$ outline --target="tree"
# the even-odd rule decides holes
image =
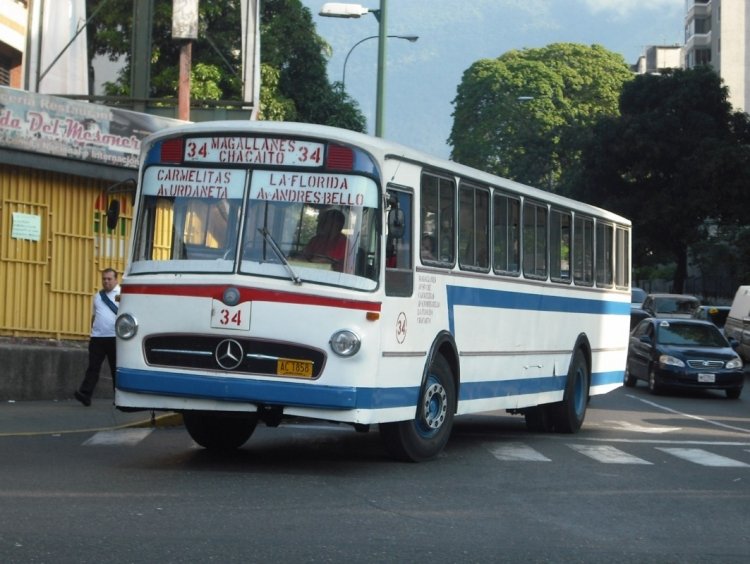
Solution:
[[[617,103],[622,87],[632,76],[623,58],[597,45],[589,46],[567,43],[557,43],[538,49],[512,50],[495,59],[485,59],[475,62],[464,74],[454,102],[454,121],[449,141],[453,148],[451,157],[456,161],[503,176],[542,187],[555,187],[563,170],[578,159],[580,134],[592,125],[600,115],[617,115]]]
[[[263,0],[260,9],[261,57],[261,102],[260,115],[262,119],[291,120],[339,126],[357,131],[366,131],[365,119],[354,100],[327,81],[326,55],[331,49],[315,32],[311,14],[298,0]],[[236,0],[203,0],[199,5],[199,38],[193,43],[191,82],[191,100],[194,104],[203,101],[242,100],[240,2]],[[113,2],[109,0],[86,0],[89,15],[103,2],[108,2],[89,25],[89,56],[105,56],[114,61],[125,60],[116,81],[106,85],[106,94],[113,96],[128,96],[130,89],[130,61],[133,2]],[[153,41],[151,65],[150,98],[177,98],[180,43],[171,40],[172,0],[154,0],[152,35]]]
[[[675,261],[673,291],[682,292],[687,274],[688,250],[704,238],[709,225],[729,225],[741,223],[750,198],[746,188],[750,179],[750,131],[747,114],[732,111],[719,76],[708,67],[699,67],[691,70],[679,70],[663,75],[640,75],[624,86],[620,102],[620,117],[603,117],[595,127],[581,159],[581,166],[571,181],[576,196],[631,218],[633,222],[633,263],[643,265]]]

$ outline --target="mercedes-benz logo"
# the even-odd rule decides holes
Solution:
[[[216,361],[220,367],[226,370],[234,370],[242,363],[244,356],[244,352],[241,344],[237,341],[233,339],[225,339],[218,344],[215,351],[215,357]]]

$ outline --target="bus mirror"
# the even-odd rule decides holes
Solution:
[[[115,199],[110,202],[107,211],[107,226],[109,230],[113,230],[117,225],[119,219],[120,205],[119,200]]]
[[[389,236],[395,239],[399,239],[404,235],[405,217],[404,212],[399,208],[391,208],[388,214],[388,232]]]

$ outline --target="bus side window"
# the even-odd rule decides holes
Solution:
[[[385,285],[386,295],[406,297],[411,296],[413,292],[412,245],[413,203],[411,194],[401,190],[389,189],[388,194],[395,197],[395,204],[403,213],[403,232],[401,238],[395,238],[389,233],[386,238],[386,259]]]

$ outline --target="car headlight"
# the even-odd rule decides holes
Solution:
[[[685,363],[681,360],[673,356],[664,354],[659,357],[659,361],[660,365],[672,366],[677,367],[685,367]]]
[[[117,336],[123,339],[131,339],[136,335],[138,328],[138,324],[135,318],[131,315],[126,313],[118,316],[115,323],[115,331]]]
[[[330,339],[329,344],[333,352],[338,355],[344,357],[351,357],[359,351],[361,344],[360,337],[352,331],[348,330],[340,330],[335,332]]]
[[[741,368],[743,367],[743,363],[740,357],[735,357],[735,358],[727,362],[725,366],[728,369],[734,369]]]

